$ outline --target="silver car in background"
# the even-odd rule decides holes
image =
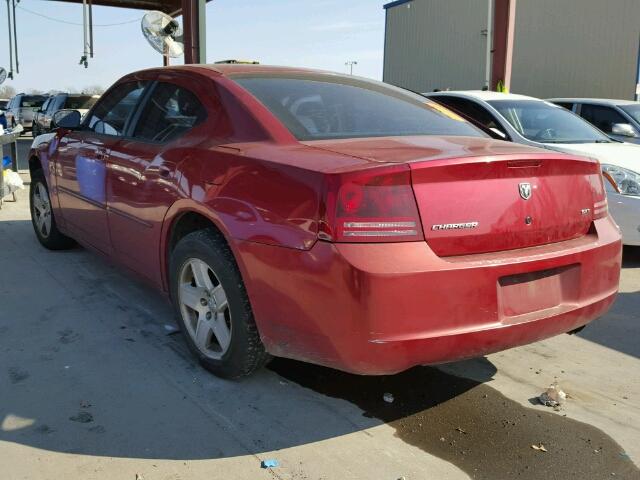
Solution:
[[[35,112],[39,109],[47,98],[47,95],[32,95],[21,93],[13,97],[9,103],[5,114],[8,125],[10,128],[20,124],[26,129],[31,129]]]
[[[640,102],[625,100],[579,98],[558,98],[547,100],[574,112],[613,138],[626,142],[640,144]]]

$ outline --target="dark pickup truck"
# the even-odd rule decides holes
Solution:
[[[95,104],[99,97],[98,95],[73,94],[65,93],[60,93],[49,97],[44,103],[39,110],[34,115],[32,132],[34,138],[41,134],[49,132],[51,128],[51,119],[54,113],[62,109],[69,109],[78,110],[83,115]]]

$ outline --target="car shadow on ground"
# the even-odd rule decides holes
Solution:
[[[56,253],[45,251],[34,240],[29,221],[0,222],[0,249],[7,257],[0,270],[0,335],[3,340],[0,349],[0,441],[56,452],[108,457],[190,460],[256,455],[362,432],[371,442],[370,428],[387,423],[402,441],[453,463],[476,479],[508,478],[516,471],[521,479],[539,478],[545,474],[570,475],[587,466],[593,478],[614,472],[636,474],[632,463],[620,456],[621,448],[600,430],[552,413],[526,408],[487,385],[497,370],[485,357],[460,363],[456,369],[464,376],[453,376],[433,367],[418,367],[395,376],[363,377],[280,358],[254,376],[238,382],[219,380],[195,365],[180,335],[169,334],[167,327],[173,323],[173,312],[164,298],[141,283],[122,274],[97,256],[81,249]],[[527,446],[534,440],[545,444],[550,453],[542,455]],[[592,441],[603,448],[602,453],[594,458]]]
[[[623,261],[622,268],[640,268],[640,246],[625,246],[623,252]]]
[[[154,458],[187,460],[231,457],[275,450],[312,443],[365,430],[391,420],[422,412],[461,396],[491,378],[496,368],[486,360],[479,360],[485,376],[478,380],[462,380],[433,368],[418,368],[397,377],[360,377],[338,373],[346,384],[356,385],[359,393],[395,414],[382,418],[372,405],[366,416],[351,399],[329,399],[293,382],[295,375],[319,382],[330,370],[286,360],[275,361],[271,368],[241,381],[221,381],[195,364],[180,334],[169,330],[174,324],[173,310],[165,298],[135,278],[126,275],[96,255],[79,247],[65,252],[47,252],[36,241],[29,221],[2,221],[0,217],[0,249],[3,259],[0,277],[0,440],[52,451],[109,457]],[[386,390],[393,390],[398,400],[392,406],[382,399]],[[404,401],[419,391],[424,392],[409,404]]]
[[[638,337],[640,330],[640,283],[635,292],[620,292],[615,303],[606,315],[587,326],[584,330],[577,334],[580,337],[628,355],[640,358],[640,344]],[[623,269],[640,269],[640,247],[625,247],[623,254]]]

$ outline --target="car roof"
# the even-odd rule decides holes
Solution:
[[[294,73],[332,73],[325,71],[300,67],[294,67],[252,64],[205,64],[198,67],[212,70],[224,76],[242,74],[271,74]]]
[[[459,91],[452,91],[430,92],[425,93],[422,95],[431,96],[456,96],[477,99],[485,101],[500,100],[534,100],[545,101],[538,98],[517,94],[505,93],[492,91],[472,90],[461,90]]]
[[[156,78],[168,75],[169,76],[173,73],[178,74],[182,73],[193,74],[213,78],[225,77],[231,79],[234,77],[247,75],[266,76],[306,75],[313,76],[324,76],[336,78],[353,79],[376,83],[371,79],[332,72],[308,68],[244,64],[188,64],[186,65],[181,65],[162,67],[154,67],[130,72],[119,79],[116,84],[137,79],[143,79]]]
[[[552,98],[547,101],[555,102],[578,103],[590,103],[604,105],[614,105],[618,106],[623,105],[630,105],[639,104],[640,102],[630,100],[614,99],[590,98]]]
[[[187,65],[181,65],[165,67],[158,67],[132,72],[122,78],[133,76],[140,73],[152,72],[159,73],[175,71],[178,72],[193,72],[208,73],[217,76],[232,76],[246,74],[284,74],[288,73],[295,74],[305,73],[310,74],[328,74],[342,76],[341,74],[332,72],[300,67],[292,67],[255,64],[189,64]]]

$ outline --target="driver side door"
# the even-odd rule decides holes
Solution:
[[[56,182],[61,211],[65,226],[73,238],[109,255],[112,250],[107,218],[106,185],[107,160],[112,150],[126,130],[137,105],[148,83],[144,81],[133,81],[120,84],[110,90],[86,117],[82,129],[70,132],[61,138],[57,151],[52,160],[56,163]]]

